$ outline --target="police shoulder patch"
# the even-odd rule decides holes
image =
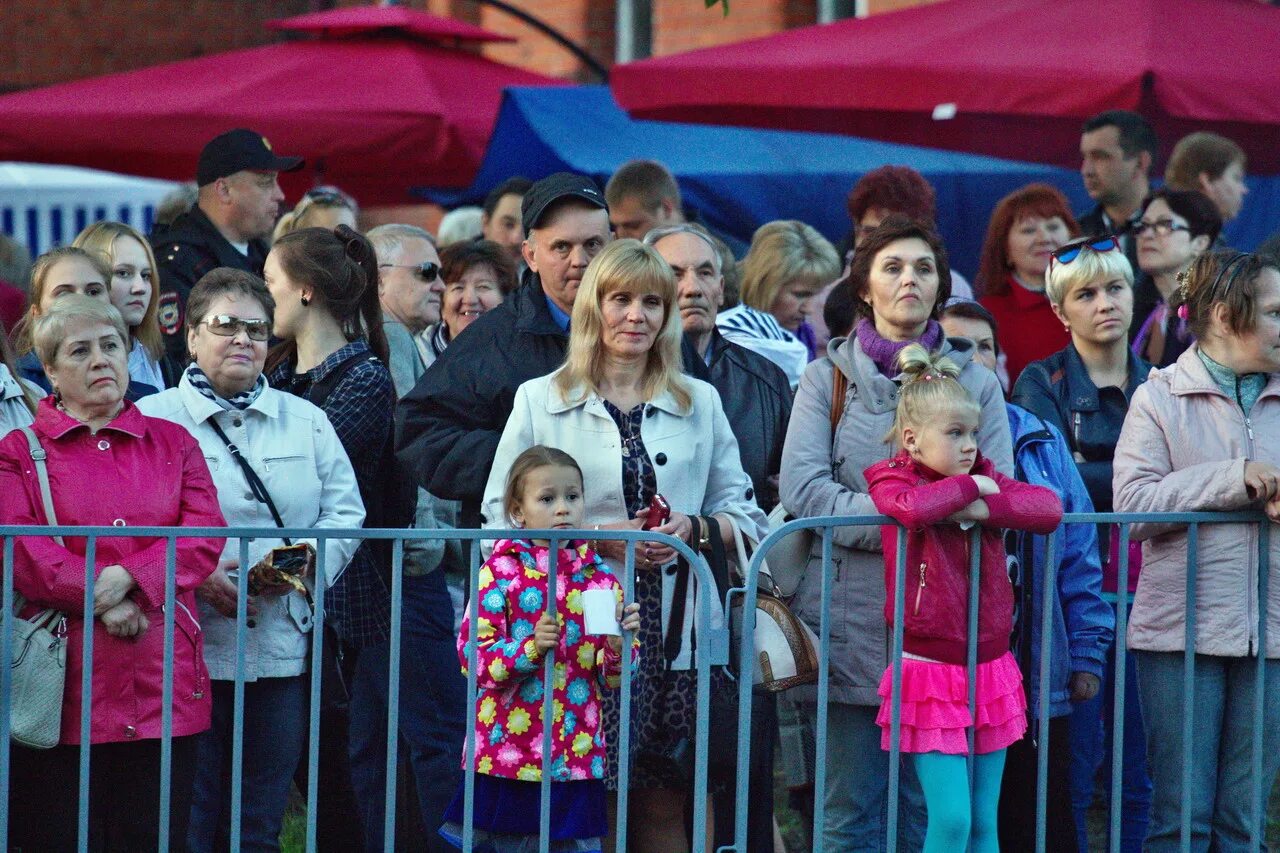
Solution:
[[[161,294],[158,303],[157,318],[162,332],[167,335],[174,335],[180,332],[183,324],[182,309],[177,292],[168,291]]]

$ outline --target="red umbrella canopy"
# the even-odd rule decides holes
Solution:
[[[1100,111],[1119,108],[1138,110],[1152,121],[1166,150],[1181,136],[1195,130],[1213,130],[1237,140],[1248,152],[1251,171],[1280,172],[1280,92],[1275,69],[1280,50],[1280,10],[1252,0],[951,0],[856,20],[796,29],[770,37],[617,66],[610,76],[616,98],[634,117],[833,132],[1077,167],[1081,121]]]
[[[357,35],[302,40],[230,52],[0,96],[0,160],[64,163],[180,180],[193,179],[199,151],[209,139],[233,127],[248,127],[264,134],[278,153],[305,156],[308,164],[290,190],[321,182],[338,184],[367,205],[419,202],[407,189],[418,184],[467,186],[479,165],[498,110],[504,86],[549,85],[561,82],[436,43],[442,38],[477,41],[485,31],[449,20],[435,26],[446,32],[423,33],[433,16],[415,12],[409,25],[403,22],[404,8],[345,9],[350,27],[360,24],[348,13],[363,12],[365,28]],[[307,15],[301,26],[316,25],[320,15]],[[382,25],[370,27],[370,17],[382,14]]]

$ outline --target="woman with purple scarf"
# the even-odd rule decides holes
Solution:
[[[1013,474],[1011,441],[1002,391],[995,374],[972,359],[976,345],[966,338],[945,338],[936,317],[950,295],[951,279],[945,249],[932,227],[900,217],[889,217],[865,238],[854,258],[848,281],[858,319],[852,337],[832,339],[825,357],[808,364],[798,388],[783,454],[780,487],[781,503],[794,518],[876,514],[863,472],[867,467],[891,456],[895,449],[885,442],[898,404],[897,357],[910,342],[944,354],[961,369],[959,380],[981,406],[978,447],[1003,474]],[[875,524],[837,528],[833,531],[829,693],[825,763],[828,769],[824,836],[814,849],[853,851],[881,850],[885,839],[889,764],[875,720],[880,701],[877,688],[889,661],[890,636],[884,618],[885,589],[880,529]],[[925,822],[923,797],[909,761],[901,764],[899,839],[906,849],[920,849]],[[793,605],[815,631],[821,629],[822,539],[816,537]],[[810,688],[797,688],[792,695],[805,700],[816,726],[816,693]]]

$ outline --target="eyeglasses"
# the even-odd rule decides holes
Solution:
[[[211,333],[225,337],[235,337],[241,330],[245,331],[250,340],[257,341],[268,341],[272,330],[270,321],[263,319],[246,320],[229,315],[219,314],[204,318],[201,323],[207,326]]]
[[[440,271],[440,265],[434,262],[427,261],[417,265],[389,264],[379,264],[379,268],[400,268],[413,270],[415,274],[424,281],[429,283],[436,281]]]
[[[1086,247],[1096,253],[1103,253],[1113,251],[1121,251],[1119,237],[1115,235],[1109,235],[1104,237],[1090,238],[1069,243],[1062,246],[1052,252],[1049,265],[1051,269],[1055,261],[1062,265],[1066,265],[1076,260]]]
[[[1176,223],[1170,219],[1161,219],[1154,222],[1149,222],[1144,220],[1134,224],[1131,231],[1134,236],[1140,236],[1150,229],[1156,237],[1166,237],[1177,231],[1190,231],[1189,226]]]

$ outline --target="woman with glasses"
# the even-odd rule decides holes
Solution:
[[[1130,331],[1131,345],[1135,353],[1157,367],[1170,366],[1191,345],[1192,337],[1185,320],[1175,317],[1169,306],[1170,298],[1179,286],[1179,278],[1201,254],[1216,243],[1222,226],[1222,220],[1214,204],[1202,193],[1164,188],[1153,193],[1145,200],[1133,232],[1137,242],[1138,263],[1144,275],[1135,288],[1133,321]]]
[[[353,197],[334,186],[323,186],[314,188],[305,193],[294,208],[281,216],[272,233],[272,244],[278,241],[286,234],[305,228],[321,228],[332,230],[342,224],[354,230],[357,224],[358,207]]]
[[[1267,797],[1280,765],[1280,541],[1273,524],[1280,521],[1280,268],[1274,257],[1213,250],[1195,260],[1174,299],[1197,341],[1171,366],[1155,372],[1135,394],[1114,455],[1115,508],[1125,513],[1264,510],[1271,523],[1202,524],[1134,523],[1131,536],[1142,542],[1143,568],[1129,624],[1128,645],[1136,656],[1141,703],[1148,710],[1146,747],[1154,786],[1153,807],[1144,852],[1163,853],[1180,850],[1183,796],[1189,798],[1190,849],[1234,853],[1265,849]],[[1260,598],[1261,541],[1270,541],[1266,600]],[[1254,771],[1254,737],[1260,738],[1260,772]],[[1194,569],[1194,601],[1188,597],[1189,558]],[[1256,815],[1252,807],[1257,784],[1262,805]],[[1185,714],[1191,714],[1189,740],[1184,740]],[[1194,615],[1193,647],[1186,641]],[[1189,664],[1193,690],[1184,689]],[[1184,771],[1192,789],[1184,791]]]
[[[1112,458],[1134,392],[1147,378],[1151,367],[1129,348],[1127,335],[1133,311],[1133,272],[1116,236],[1071,242],[1052,252],[1045,276],[1046,295],[1054,313],[1070,338],[1070,343],[1054,355],[1026,366],[1013,389],[1012,401],[1057,427],[1065,436],[1096,512],[1112,512]],[[1111,683],[1115,667],[1113,648],[1101,686],[1096,675],[1079,673],[1071,679],[1071,700],[1078,703],[1072,719],[1072,796],[1081,851],[1089,849],[1083,818],[1092,800],[1095,773],[1109,751],[1113,712]],[[1142,731],[1132,660],[1126,659],[1126,701],[1122,715],[1125,727],[1122,850],[1137,853],[1142,843],[1150,801],[1150,786],[1141,749]],[[1105,526],[1099,530],[1104,592],[1117,592],[1118,537]],[[1140,559],[1132,548],[1127,589],[1135,589]],[[1099,722],[1105,720],[1106,741]]]
[[[1068,342],[1069,337],[1063,330],[1045,293],[1045,274],[1051,253],[1080,232],[1063,193],[1046,184],[1032,184],[1015,191],[1001,200],[993,212],[985,237],[975,289],[981,303],[996,318],[1000,331],[1000,349],[1005,355],[1009,381],[1012,385],[1027,364],[1056,352]]]
[[[268,386],[263,373],[276,303],[259,277],[240,270],[219,267],[199,279],[187,301],[187,343],[194,360],[175,388],[144,398],[138,405],[142,413],[180,423],[195,437],[212,474],[221,510],[230,526],[256,528],[343,529],[360,527],[365,517],[353,468],[329,418],[313,404]],[[284,583],[258,586],[245,603],[248,622],[244,650],[242,851],[275,851],[294,773],[303,754],[308,666],[316,575],[329,587],[341,576],[359,543],[354,540],[326,537],[323,564],[304,573],[305,594]],[[212,681],[212,728],[200,736],[188,846],[195,853],[227,849],[231,797],[240,793],[231,789],[233,720],[236,708],[238,578],[228,572],[246,572],[286,540],[264,537],[247,541],[248,564],[241,566],[241,539],[228,539],[220,564],[197,591],[206,660]],[[292,544],[316,545],[316,539],[292,539]]]

